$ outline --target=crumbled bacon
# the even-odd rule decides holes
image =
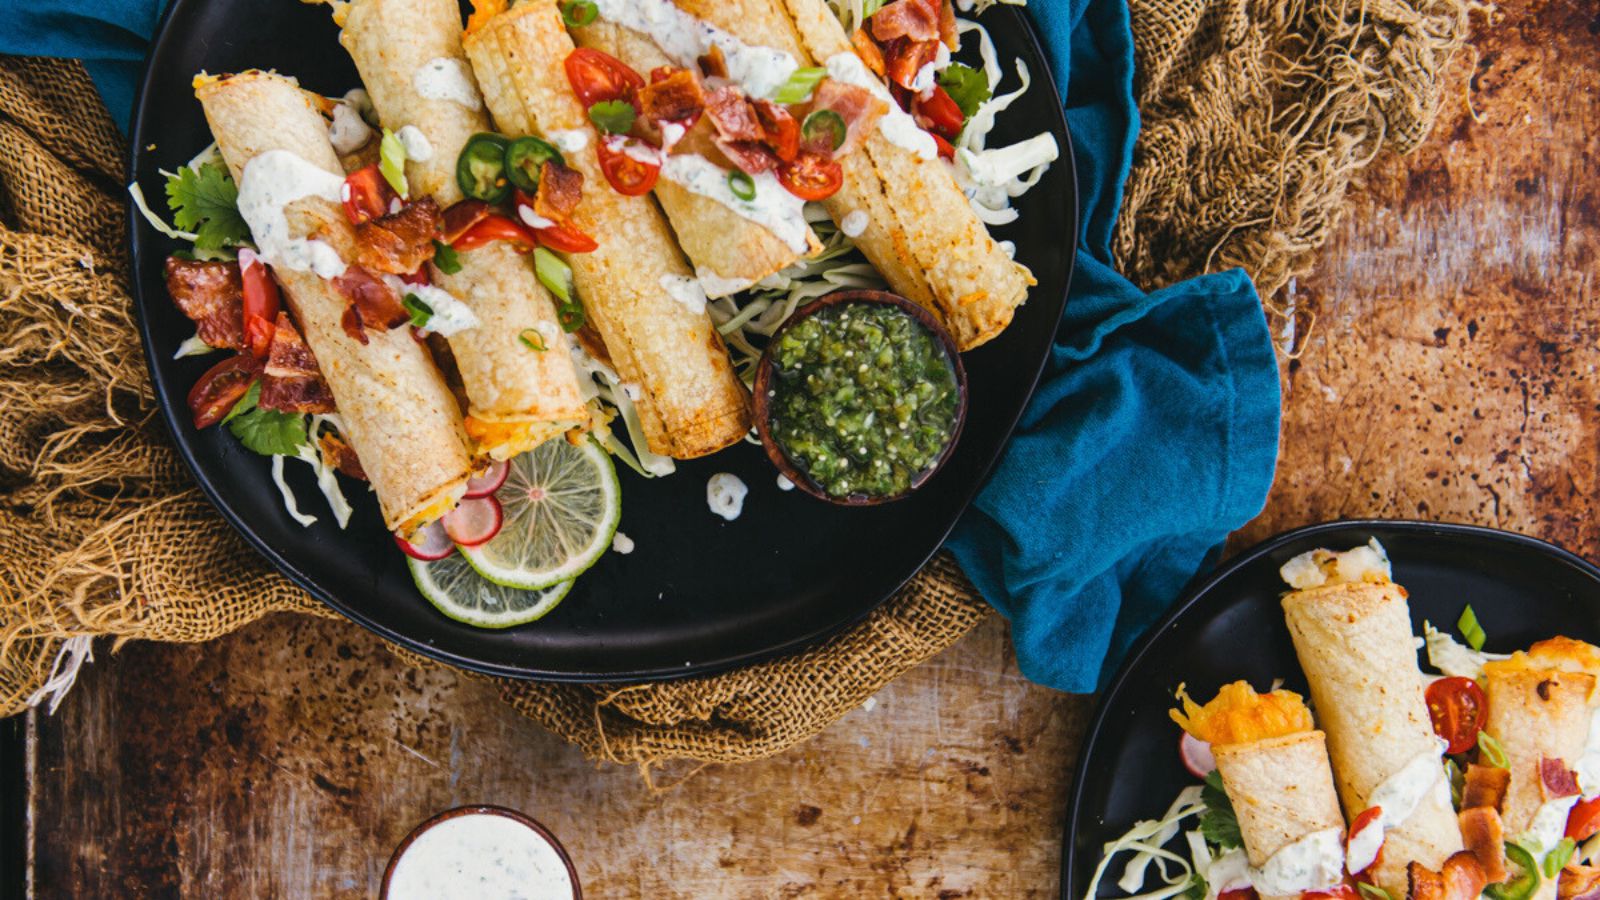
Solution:
[[[242,282],[239,266],[236,262],[186,260],[172,255],[165,262],[165,277],[168,290],[178,308],[196,324],[199,338],[211,347],[242,350],[246,347],[243,325]]]
[[[713,44],[707,54],[699,57],[697,61],[703,75],[707,77],[728,78],[728,72],[725,57],[719,45]]]
[[[868,69],[880,77],[886,77],[886,61],[881,48],[864,29],[858,28],[851,36],[851,41],[857,55]]]
[[[748,141],[757,143],[763,139],[764,135],[753,108],[741,91],[735,86],[723,86],[706,95],[705,110],[721,140],[732,142]]]
[[[828,146],[816,146],[821,140],[808,141],[805,149],[832,157],[844,156],[850,152],[889,110],[886,103],[864,88],[832,79],[824,79],[817,87],[813,100],[813,110],[827,109],[837,113],[846,124],[846,137],[844,143],[836,149]]]
[[[917,41],[902,37],[893,40],[884,45],[883,51],[886,62],[886,75],[892,83],[908,91],[912,90],[917,76],[923,67],[935,61],[939,46],[937,41]]]
[[[882,43],[904,38],[919,42],[941,40],[940,21],[941,17],[940,0],[894,0],[881,8],[867,20],[873,36]]]
[[[332,282],[336,290],[350,302],[341,319],[341,326],[347,335],[363,344],[367,343],[366,329],[388,330],[410,321],[410,315],[405,309],[395,291],[381,280],[358,265],[353,265]]]
[[[1472,851],[1463,850],[1454,854],[1447,859],[1438,873],[1414,860],[1407,865],[1408,890],[1406,900],[1475,900],[1488,883],[1483,869]]]
[[[1542,757],[1539,766],[1542,798],[1546,801],[1580,795],[1581,791],[1577,782],[1576,773],[1565,765],[1564,760]]]
[[[554,222],[561,223],[568,221],[576,210],[581,200],[583,179],[582,174],[574,169],[554,160],[545,162],[541,168],[540,177],[533,205],[534,214]]]
[[[1563,869],[1558,882],[1558,900],[1600,900],[1600,867],[1573,863]]]
[[[752,100],[752,108],[762,129],[765,143],[782,162],[794,162],[800,148],[800,124],[785,107],[766,99]]]
[[[437,203],[430,197],[424,197],[406,205],[398,211],[355,226],[357,245],[357,263],[368,271],[400,275],[414,272],[434,256],[433,242],[441,229],[442,217]]]
[[[1497,811],[1501,809],[1510,778],[1509,769],[1489,765],[1469,764],[1465,773],[1462,794],[1462,808],[1488,807]]]
[[[483,201],[474,199],[464,199],[452,205],[443,212],[439,239],[446,244],[452,244],[475,225],[490,215],[491,210],[488,204]]]
[[[728,141],[716,136],[713,141],[716,146],[733,165],[747,174],[756,175],[776,168],[779,162],[777,156],[762,143],[755,141]]]
[[[636,99],[642,116],[655,123],[676,122],[692,125],[706,108],[706,96],[699,78],[690,69],[675,69],[664,67],[651,73],[652,82],[637,90]]]
[[[324,432],[318,438],[319,451],[325,465],[330,465],[341,473],[353,478],[364,481],[369,480],[353,448],[339,436],[331,432]]]
[[[259,407],[291,413],[329,413],[335,410],[334,400],[318,366],[315,356],[285,313],[280,312],[277,317],[267,360],[262,374]]]
[[[1505,880],[1508,875],[1505,862],[1504,846],[1505,836],[1501,817],[1493,807],[1486,805],[1464,808],[1457,816],[1465,848],[1474,854],[1488,883],[1497,883]]]

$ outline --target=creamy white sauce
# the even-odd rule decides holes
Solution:
[[[422,96],[429,99],[455,102],[469,109],[482,110],[482,101],[470,76],[460,61],[451,57],[438,57],[418,68],[414,74],[412,81],[414,89]]]
[[[777,485],[779,489],[786,492],[794,490],[796,486],[793,482],[784,475],[780,473],[777,477]]]
[[[1566,797],[1547,800],[1537,808],[1526,831],[1519,838],[1519,842],[1534,852],[1534,858],[1541,863],[1563,838],[1568,817],[1572,808],[1579,798],[1574,795]]]
[[[662,176],[692,192],[716,201],[742,217],[765,228],[795,252],[805,252],[808,248],[809,227],[804,218],[804,201],[787,191],[770,171],[750,177],[754,187],[754,195],[749,201],[738,197],[729,183],[729,171],[696,154],[684,153],[668,157],[662,167]]]
[[[668,155],[663,150],[639,140],[622,135],[612,134],[604,138],[605,146],[612,154],[620,153],[648,166],[662,166]]]
[[[731,34],[677,8],[670,0],[596,0],[600,17],[647,36],[678,66],[696,69],[698,58],[708,54],[714,45],[722,51],[730,81],[737,82],[751,97],[770,97],[784,84],[799,66],[793,55],[769,47],[748,45]]]
[[[537,214],[527,205],[519,203],[516,207],[519,218],[530,227],[536,229],[543,229],[556,226],[555,222]]]
[[[715,473],[707,482],[707,501],[711,512],[729,521],[736,520],[741,514],[748,487],[739,477],[729,473]]]
[[[705,312],[707,300],[706,292],[698,279],[668,274],[660,277],[659,284],[669,295],[692,313],[697,315]]]
[[[669,121],[661,124],[662,140],[662,151],[669,152],[685,136],[687,129],[682,123]]]
[[[333,247],[319,240],[292,237],[284,208],[297,201],[309,197],[319,197],[334,203],[340,203],[345,178],[324,170],[287,150],[270,150],[251,159],[243,168],[238,191],[238,210],[249,226],[261,259],[270,265],[297,271],[311,271],[326,279],[337,278],[347,267]]]
[[[506,816],[490,814],[464,814],[443,821],[422,832],[399,858],[389,883],[389,900],[489,900],[493,898],[521,898],[525,900],[570,900],[575,894],[570,872],[553,846],[541,834]]]
[[[854,238],[860,236],[870,223],[869,215],[863,210],[852,210],[839,221],[839,229],[848,237]]]
[[[556,147],[564,153],[575,153],[587,147],[589,143],[589,131],[585,129],[566,129],[550,132],[548,138]]]
[[[625,555],[630,554],[635,548],[635,542],[627,535],[620,531],[615,532],[612,540],[611,549],[615,552]]]
[[[1052,134],[1045,132],[1019,143],[1005,147],[975,152],[964,148],[958,150],[957,157],[971,182],[976,186],[1003,188],[1017,178],[1041,166],[1047,166],[1059,157],[1059,148]]]
[[[1294,557],[1280,568],[1280,576],[1291,587],[1302,590],[1333,584],[1368,582],[1387,582],[1392,580],[1392,568],[1385,550],[1375,537],[1366,544],[1341,553],[1319,548]]]
[[[358,108],[349,102],[342,101],[334,105],[329,130],[330,141],[338,154],[345,155],[352,153],[366,144],[371,140],[373,132],[362,116]]]
[[[1418,753],[1403,766],[1380,783],[1372,792],[1367,801],[1367,808],[1380,807],[1381,811],[1375,820],[1358,837],[1367,840],[1375,840],[1380,848],[1387,830],[1397,827],[1409,819],[1426,796],[1433,791],[1448,792],[1448,786],[1443,775],[1442,754],[1447,742],[1436,739],[1436,747]],[[1350,872],[1359,872],[1371,864],[1372,858],[1366,858],[1365,853],[1357,855],[1352,848]],[[1372,857],[1376,856],[1377,849],[1373,848]]]
[[[935,159],[938,154],[938,147],[931,134],[921,129],[910,115],[902,110],[882,82],[868,70],[857,55],[851,51],[843,51],[829,58],[826,63],[829,77],[843,83],[863,87],[888,106],[888,112],[876,123],[880,133],[890,142],[924,159]]]
[[[1336,826],[1310,833],[1279,849],[1259,868],[1251,868],[1251,882],[1262,896],[1294,896],[1306,891],[1326,890],[1342,881],[1344,865],[1343,828]]]
[[[696,276],[708,298],[724,297],[733,294],[751,287],[755,283],[745,278],[726,278],[703,267],[697,267]]]
[[[1584,748],[1575,767],[1579,784],[1585,799],[1589,799],[1600,793],[1600,707],[1591,714],[1590,723]]]
[[[919,95],[924,95],[931,91],[935,85],[938,73],[949,66],[951,58],[949,48],[941,41],[937,49],[935,59],[921,67],[913,79],[911,91]]]
[[[1203,875],[1207,883],[1209,898],[1215,898],[1223,892],[1230,890],[1241,889],[1251,886],[1251,870],[1246,852],[1240,848],[1234,848],[1223,853],[1211,861]]]
[[[433,147],[424,133],[417,127],[413,125],[406,125],[396,132],[396,136],[404,149],[407,159],[423,162],[431,159],[433,155]]]
[[[1374,821],[1349,838],[1348,844],[1346,865],[1351,874],[1357,874],[1369,868],[1375,861],[1385,839],[1385,830],[1380,822]]]
[[[436,285],[415,285],[406,283],[395,275],[386,275],[382,278],[402,298],[409,294],[415,296],[434,312],[423,330],[449,338],[467,329],[478,327],[481,323],[471,308],[448,292]]]

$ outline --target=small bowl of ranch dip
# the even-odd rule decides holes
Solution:
[[[380,900],[573,900],[581,900],[581,889],[575,868],[562,845],[548,829],[521,813],[495,805],[462,806],[440,813],[414,828],[393,852],[382,881]]]

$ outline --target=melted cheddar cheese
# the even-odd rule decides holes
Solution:
[[[1256,692],[1247,682],[1240,680],[1222,687],[1216,697],[1202,706],[1194,702],[1181,684],[1176,695],[1182,709],[1168,711],[1173,721],[1194,737],[1215,745],[1246,743],[1310,731],[1314,726],[1311,714],[1300,695],[1281,689],[1262,694]]]
[[[1560,636],[1534,643],[1527,651],[1518,651],[1505,660],[1492,660],[1484,664],[1485,673],[1507,673],[1519,671],[1557,671],[1586,673],[1600,677],[1600,648],[1582,641]]]

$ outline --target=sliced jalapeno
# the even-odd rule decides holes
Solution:
[[[812,112],[805,118],[802,127],[803,138],[809,144],[816,142],[825,141],[824,146],[831,150],[836,150],[845,143],[847,135],[847,126],[840,114],[830,109],[820,109]]]
[[[492,204],[501,202],[509,196],[512,186],[507,177],[505,156],[509,142],[505,137],[490,133],[479,133],[470,138],[462,150],[458,159],[456,174],[459,187],[467,197]]]
[[[541,170],[544,163],[551,160],[564,164],[564,158],[554,145],[538,137],[528,136],[513,140],[504,151],[505,174],[513,186],[530,194],[537,190]]]
[[[1528,850],[1516,843],[1506,842],[1505,847],[1506,857],[1522,871],[1516,878],[1499,884],[1489,885],[1483,892],[1493,900],[1528,900],[1537,892],[1541,882],[1539,865]]]

